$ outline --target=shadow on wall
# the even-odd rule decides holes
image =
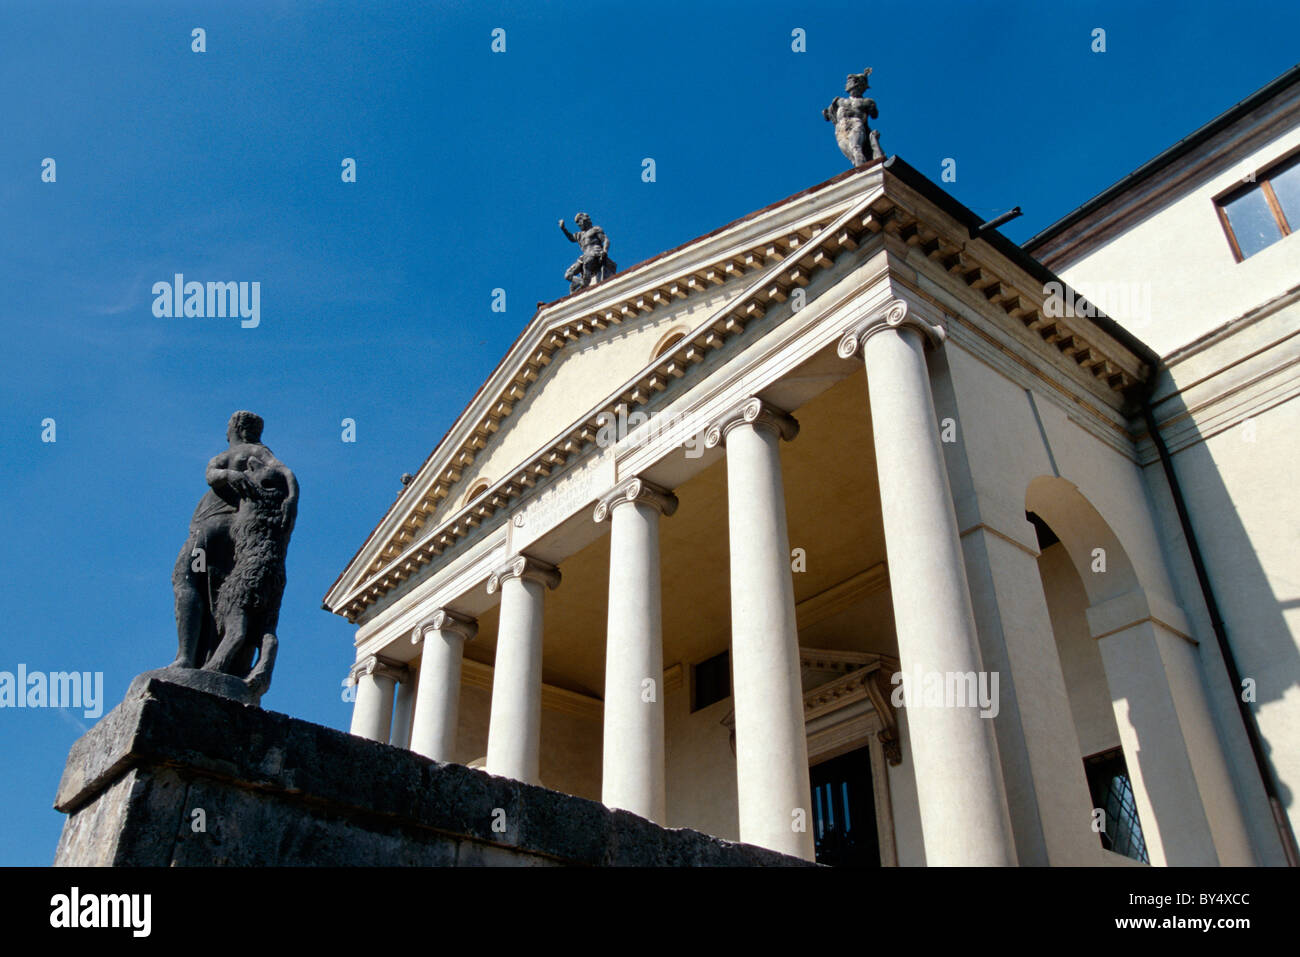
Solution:
[[[1192,468],[1197,474],[1197,501],[1190,505],[1195,521],[1205,512],[1212,517],[1216,556],[1210,568],[1211,584],[1232,582],[1231,608],[1222,606],[1233,651],[1244,677],[1255,678],[1255,713],[1269,701],[1278,702],[1300,675],[1300,663],[1277,600],[1218,471],[1202,443],[1196,446],[1205,457]],[[1198,638],[1197,671],[1230,766],[1257,848],[1278,848],[1276,829],[1264,829],[1260,816],[1249,812],[1252,796],[1264,796],[1234,698],[1236,693],[1222,662],[1167,485],[1157,462],[1147,487],[1155,499],[1158,526],[1177,595],[1170,596],[1187,615]],[[1143,593],[1143,586],[1114,530],[1072,483],[1060,478],[1041,477],[1032,481],[1026,496],[1026,508],[1040,517],[1061,540],[1093,607],[1135,591]],[[1139,747],[1136,754],[1143,776],[1162,773],[1151,762],[1161,757]],[[1291,791],[1280,785],[1279,796],[1284,806],[1291,805]],[[1158,833],[1159,820],[1142,820],[1145,827]],[[1105,574],[1098,574],[1094,563],[1103,555]],[[1140,741],[1143,720],[1132,723]],[[1180,473],[1188,468],[1188,462],[1175,460]],[[1207,531],[1197,526],[1198,539],[1204,539]],[[1272,756],[1265,733],[1264,750]],[[1248,638],[1234,637],[1234,630]]]
[[[1270,534],[1282,543],[1271,547],[1270,565],[1275,581],[1286,581],[1277,570],[1296,568],[1294,548],[1298,517],[1293,484],[1274,449],[1294,448],[1294,431],[1300,412],[1292,402],[1276,405],[1223,431],[1206,436],[1179,394],[1154,403],[1164,436],[1175,422],[1179,430],[1171,461],[1240,677],[1253,683],[1254,701],[1248,704],[1259,725],[1261,747],[1273,773],[1279,803],[1296,828],[1294,785],[1300,778],[1300,753],[1283,735],[1300,725],[1300,717],[1286,715],[1282,703],[1289,690],[1300,685],[1300,650],[1285,617],[1286,610],[1300,606],[1300,583],[1289,582],[1291,594],[1279,597],[1260,558],[1260,549],[1270,550]],[[1189,547],[1181,528],[1168,482],[1158,461],[1148,467],[1148,481],[1166,547],[1166,556],[1184,607],[1205,639],[1202,652],[1222,661],[1197,581]],[[1215,665],[1214,693],[1242,694]],[[1240,767],[1255,769],[1243,734],[1228,740],[1241,742]],[[1224,472],[1237,476],[1231,491]],[[1265,516],[1249,514],[1256,509],[1268,511]],[[1254,529],[1248,532],[1243,513]]]

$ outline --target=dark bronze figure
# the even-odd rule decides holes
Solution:
[[[879,131],[871,129],[868,121],[879,117],[875,100],[861,96],[869,87],[868,78],[873,69],[867,67],[862,73],[847,75],[845,89],[849,97],[836,97],[822,113],[826,120],[835,124],[836,140],[841,150],[855,168],[871,161],[883,158],[884,154],[881,148]]]
[[[262,418],[244,410],[231,416],[227,432],[229,448],[210,461],[205,472],[209,488],[197,506],[173,573],[179,653],[159,677],[223,693],[232,683],[213,675],[232,676],[247,688],[229,696],[250,698],[254,704],[269,686],[278,643],[275,634],[285,582],[285,559],[298,505],[298,485],[294,474],[261,443]],[[206,677],[194,676],[195,671],[214,673]]]
[[[580,212],[574,218],[579,231],[576,235],[568,230],[562,218],[558,224],[568,241],[579,243],[581,255],[566,271],[564,278],[570,281],[570,293],[574,292],[614,275],[617,271],[617,265],[608,257],[610,242],[602,228],[594,226],[588,214]]]

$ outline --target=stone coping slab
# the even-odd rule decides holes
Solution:
[[[546,862],[583,866],[812,866],[807,862],[770,850],[724,840],[689,829],[665,829],[631,813],[457,764],[436,762],[412,752],[171,683],[149,679],[73,745],[57,793],[54,808],[75,817],[94,813],[94,802],[125,778],[176,777],[199,790],[217,787],[274,803],[287,829],[295,827],[294,819],[347,819],[347,841],[363,832],[399,834],[418,845],[446,841],[474,849],[479,859],[494,859],[493,847]],[[259,859],[277,862],[274,849],[260,852]],[[376,864],[375,855],[360,854],[357,859]]]

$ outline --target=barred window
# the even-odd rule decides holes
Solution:
[[[1144,863],[1149,863],[1135,799],[1122,748],[1116,748],[1084,758],[1086,774],[1094,809],[1103,810],[1101,840],[1103,848]]]

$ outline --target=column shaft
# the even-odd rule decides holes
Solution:
[[[779,447],[782,429],[771,423],[768,412],[751,400],[742,420],[726,425],[733,670],[740,840],[810,860],[814,858],[809,772],[794,597]]]
[[[666,821],[665,747],[664,734],[662,622],[659,543],[659,505],[626,500],[613,506],[611,513],[610,567],[603,746],[602,801],[608,806],[625,809],[661,824]]]
[[[491,577],[489,591],[501,590],[500,613],[492,693],[486,769],[490,773],[534,784],[539,783],[543,614],[545,590],[558,584],[559,574],[557,570],[521,556],[507,569]]]
[[[982,673],[982,664],[957,527],[934,410],[921,331],[891,320],[890,326],[869,331],[863,342],[900,663],[910,693],[908,718],[927,861],[931,865],[1007,865],[1017,863],[992,723],[974,706],[926,706],[913,682],[934,675],[946,685],[957,675]]]
[[[438,761],[447,762],[454,760],[459,720],[459,705],[464,643],[475,634],[478,625],[472,620],[440,609],[428,621],[417,628],[416,637],[422,641],[422,654],[410,749]]]
[[[350,730],[352,734],[388,744],[391,728],[396,676],[392,669],[378,663],[373,658],[360,664],[353,672],[356,690]]]

